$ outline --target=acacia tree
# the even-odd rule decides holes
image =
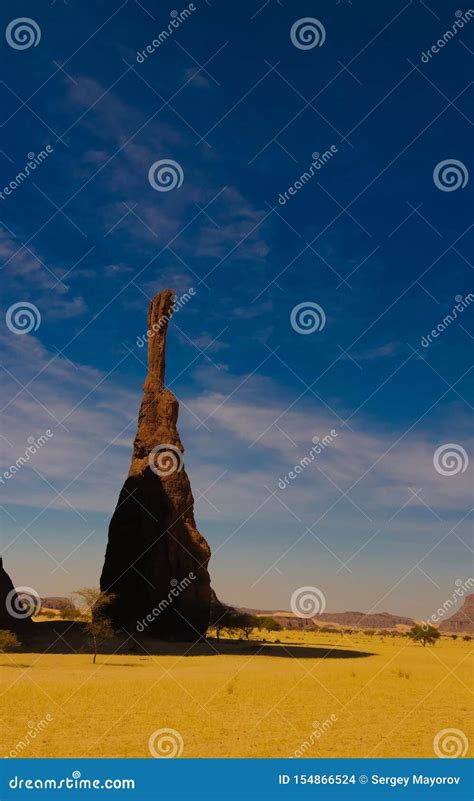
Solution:
[[[214,596],[211,601],[209,626],[215,628],[216,634],[216,638],[219,642],[221,630],[227,629],[229,632],[237,628],[238,612],[232,607],[221,602]]]
[[[107,614],[108,608],[115,596],[111,594],[105,594],[98,588],[89,588],[85,587],[75,591],[74,594],[80,597],[86,606],[88,615],[85,627],[87,635],[92,647],[93,653],[93,664],[95,664],[98,652],[100,647],[107,639],[111,639],[114,635],[114,631],[109,618]]]
[[[439,630],[434,626],[427,624],[416,624],[408,631],[408,636],[415,642],[421,643],[424,648],[427,645],[434,645],[437,640],[441,637]]]
[[[236,612],[231,619],[232,627],[241,631],[245,634],[246,639],[248,639],[252,630],[259,627],[259,619],[250,613],[242,612]]]
[[[263,629],[270,632],[276,631],[280,631],[282,628],[281,624],[271,616],[262,616],[257,618],[258,622],[258,628]]]

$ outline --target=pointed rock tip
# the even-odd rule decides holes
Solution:
[[[169,300],[174,300],[176,294],[174,290],[169,288],[164,288],[166,289],[161,290],[154,295],[152,299],[152,303],[153,303],[161,299],[164,300],[171,299]]]
[[[170,289],[163,289],[154,296],[150,304],[148,315],[148,330],[149,334],[148,343],[148,362],[149,372],[157,377],[160,383],[164,383],[165,367],[165,358],[166,336],[168,324],[173,312],[173,306],[176,296],[174,291]]]

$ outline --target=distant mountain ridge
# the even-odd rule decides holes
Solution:
[[[41,604],[43,608],[55,609],[59,610],[63,608],[64,603],[70,600],[69,598],[65,597],[58,597],[54,596],[52,597],[45,597],[41,598]]]
[[[311,618],[305,618],[297,616],[293,612],[284,610],[266,610],[243,607],[239,610],[258,616],[271,616],[280,622],[283,627],[288,628],[301,629],[316,628],[322,625],[332,625],[336,628],[341,627],[367,629],[394,629],[398,627],[409,627],[414,626],[416,619],[386,612],[374,613],[365,613],[357,611],[335,612],[326,612]],[[457,633],[474,634],[474,592],[465,597],[463,605],[450,616],[439,623],[440,630],[446,633]],[[64,602],[69,599],[62,597],[46,597],[41,599],[43,607],[54,609],[61,609]]]
[[[370,614],[357,611],[335,612],[326,612],[310,618],[301,617],[289,611],[279,610],[274,611],[270,610],[245,609],[245,611],[259,616],[270,615],[286,628],[316,628],[330,623],[336,627],[345,627],[375,629],[390,629],[399,626],[413,626],[415,621],[411,618],[392,614],[387,612]]]
[[[271,616],[280,622],[283,627],[301,629],[316,628],[322,625],[332,625],[337,628],[344,627],[367,629],[394,629],[399,626],[410,627],[415,624],[416,619],[386,612],[374,613],[365,613],[356,611],[336,612],[325,612],[310,618],[300,617],[290,611],[282,610],[263,610],[247,608],[242,610],[258,616]],[[474,592],[465,597],[463,605],[450,617],[443,620],[439,625],[440,629],[444,632],[457,633],[455,632],[474,633]]]

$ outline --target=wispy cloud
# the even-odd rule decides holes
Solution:
[[[8,292],[14,301],[29,300],[35,303],[45,317],[64,319],[82,314],[86,311],[86,303],[80,294],[74,294],[69,285],[68,278],[69,267],[53,264],[31,244],[26,247],[9,232],[0,229],[0,257],[5,261],[2,272],[3,278],[4,293]]]
[[[402,343],[394,342],[389,342],[377,347],[357,350],[353,350],[348,354],[343,354],[340,358],[344,360],[353,359],[356,361],[373,361],[379,359],[389,358],[398,354],[404,347]]]
[[[125,237],[130,243],[165,246],[186,224],[186,235],[177,241],[175,246],[182,258],[229,259],[264,259],[270,250],[261,224],[266,212],[250,203],[236,187],[221,185],[223,162],[214,153],[211,159],[194,149],[194,139],[159,119],[149,121],[133,107],[91,78],[76,76],[77,84],[68,84],[69,104],[84,114],[80,124],[96,139],[96,146],[86,151],[79,169],[83,176],[85,167],[103,168],[102,179],[117,199],[112,204],[109,199],[98,204],[98,212],[106,232],[113,230],[115,236]],[[180,188],[167,193],[157,193],[148,183],[148,169],[158,159],[172,159],[179,162],[184,172],[184,182]],[[143,127],[139,140],[133,138],[136,131]],[[189,158],[189,146],[193,146],[193,158]],[[113,153],[117,154],[107,163]]]

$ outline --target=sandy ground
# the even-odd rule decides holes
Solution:
[[[48,653],[17,652],[0,655],[2,740],[0,756],[37,757],[150,757],[149,737],[157,750],[169,748],[184,757],[432,757],[434,737],[443,729],[456,728],[472,741],[472,643],[444,638],[433,647],[422,648],[405,638],[290,632],[279,633],[280,644],[231,641],[194,648],[184,645],[160,646],[161,653],[99,655],[95,666],[89,653],[76,653],[60,639]],[[154,732],[161,729],[173,729],[168,742]]]

